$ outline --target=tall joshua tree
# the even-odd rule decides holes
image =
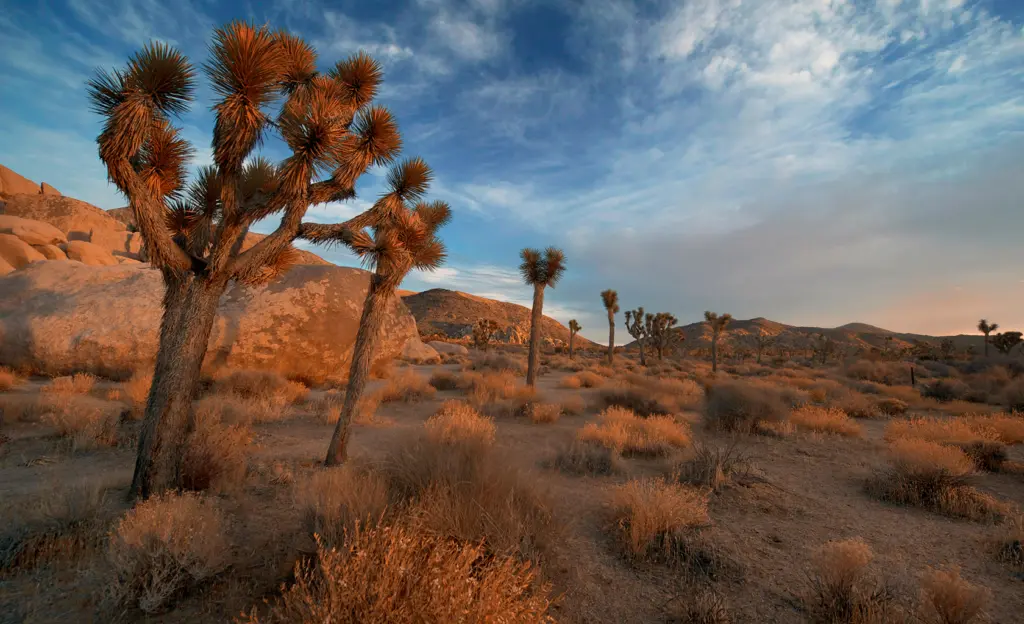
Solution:
[[[490,342],[493,336],[500,328],[499,324],[494,319],[479,319],[473,329],[472,337],[474,346],[488,352],[490,346]]]
[[[98,73],[87,85],[93,108],[105,120],[98,140],[100,157],[112,182],[125,194],[153,265],[161,271],[165,287],[157,358],[138,446],[132,493],[144,498],[167,480],[156,467],[178,462],[180,442],[191,427],[189,413],[221,294],[232,281],[248,284],[264,283],[285,272],[296,255],[291,243],[297,239],[358,245],[366,241],[357,232],[393,217],[396,208],[416,195],[424,182],[424,166],[413,160],[392,171],[391,190],[368,210],[342,223],[330,225],[301,222],[310,205],[353,198],[357,179],[371,166],[389,164],[401,149],[399,130],[386,109],[371,105],[381,79],[380,65],[362,52],[341,61],[325,73],[318,73],[316,52],[303,40],[287,33],[237,22],[215,30],[205,71],[216,99],[212,146],[214,164],[203,169],[191,184],[186,184],[187,163],[193,151],[171,120],[188,109],[196,87],[196,70],[177,50],[160,43],[150,44],[131,57],[124,68]],[[290,155],[277,165],[251,154],[270,130],[276,130],[289,148]],[[251,223],[272,215],[281,215],[278,229],[250,249],[239,251]]]
[[[711,351],[712,363],[712,373],[717,372],[718,345],[720,337],[725,330],[732,319],[731,314],[726,313],[720,315],[714,312],[706,311],[704,316],[712,331]]]
[[[1000,326],[996,323],[989,324],[986,319],[981,319],[978,324],[977,327],[980,332],[984,334],[984,356],[988,358],[989,335],[993,332],[995,332]]]
[[[325,460],[327,467],[345,462],[352,417],[366,386],[378,338],[389,304],[402,281],[412,268],[432,271],[442,264],[446,255],[444,245],[436,236],[436,231],[450,220],[450,208],[446,203],[438,201],[430,203],[418,201],[428,186],[431,173],[423,161],[414,159],[393,170],[389,178],[390,192],[382,197],[380,201],[387,201],[387,215],[376,220],[369,228],[346,232],[343,240],[372,270],[369,288],[366,296],[353,351],[346,394]]]
[[[609,366],[613,364],[614,350],[614,343],[615,316],[620,310],[618,299],[618,293],[614,290],[609,289],[601,292],[602,301],[607,312],[609,325],[609,336],[607,356]]]
[[[645,318],[646,332],[650,337],[652,343],[652,347],[657,354],[659,360],[663,360],[665,351],[673,342],[682,338],[682,337],[672,330],[678,321],[671,313],[661,312],[653,315],[648,313]]]
[[[555,287],[565,270],[565,260],[563,251],[549,246],[543,253],[535,249],[522,249],[520,271],[526,284],[533,286],[534,290],[531,323],[527,380],[528,386],[534,386],[539,367],[540,345],[540,328],[543,316],[544,291],[548,287]]]
[[[637,341],[640,351],[640,362],[642,366],[646,366],[645,346],[648,328],[645,322],[645,313],[643,307],[639,307],[635,310],[627,310],[625,313],[625,322],[628,333]]]
[[[764,328],[760,328],[758,332],[754,336],[754,340],[756,348],[756,364],[762,364],[762,355],[766,348],[774,344],[776,337],[767,332]]]
[[[569,358],[572,359],[574,354],[574,339],[576,334],[582,329],[579,323],[574,319],[570,320],[568,325],[570,333],[569,340]]]

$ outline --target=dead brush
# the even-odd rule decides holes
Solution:
[[[571,475],[578,475],[603,476],[617,474],[623,472],[623,467],[620,454],[615,449],[575,440],[558,450],[553,458],[544,464],[549,467]]]
[[[71,452],[118,445],[118,427],[121,410],[106,404],[94,404],[90,401],[77,401],[68,399],[53,405],[41,417],[41,422],[53,428],[58,436],[67,444]]]
[[[695,530],[709,523],[707,506],[708,500],[707,491],[671,482],[661,478],[649,478],[627,482],[612,489],[611,512],[617,538],[623,553],[633,562],[675,563],[689,549]]]
[[[766,384],[736,381],[724,381],[712,385],[708,388],[704,411],[706,427],[712,430],[748,433],[764,432],[766,425],[786,422],[789,410],[774,387]]]
[[[753,469],[751,461],[740,449],[737,442],[733,442],[726,446],[714,446],[702,443],[694,444],[691,457],[677,465],[674,472],[680,482],[694,486],[717,491],[727,484],[750,475]]]
[[[439,391],[447,391],[458,390],[460,387],[460,379],[458,375],[452,372],[443,370],[434,372],[429,379],[429,384]]]
[[[471,358],[469,363],[466,368],[473,371],[487,371],[501,373],[508,373],[515,376],[523,376],[526,372],[526,364],[524,359],[519,357],[503,354],[488,354]]]
[[[157,495],[137,505],[123,516],[109,536],[107,554],[113,576],[106,588],[112,601],[120,606],[134,606],[146,613],[156,613],[165,607],[173,598],[219,574],[229,564],[231,547],[225,535],[226,520],[214,502],[193,493]]]
[[[305,385],[285,378],[279,373],[271,371],[247,370],[224,370],[217,373],[214,382],[214,391],[223,394],[231,394],[246,399],[261,401],[282,407],[304,401],[309,391]]]
[[[971,458],[979,469],[990,471],[998,471],[1007,457],[1007,452],[998,427],[1003,427],[1003,432],[1009,440],[1015,435],[1012,420],[994,417],[926,418],[916,418],[892,421],[886,427],[884,436],[886,440],[907,439],[920,439],[959,448]]]
[[[599,415],[599,423],[588,423],[576,433],[580,441],[597,444],[614,450],[625,456],[663,456],[690,445],[691,435],[688,425],[676,421],[668,417],[653,416],[642,419],[630,410],[619,407],[610,407]]]
[[[789,421],[798,429],[819,433],[830,434],[848,437],[863,437],[863,427],[851,418],[842,410],[835,408],[827,408],[809,405],[794,410],[789,417]]]
[[[909,406],[906,402],[894,397],[884,397],[877,400],[875,405],[877,410],[883,415],[888,416],[900,416],[908,412]]]
[[[482,416],[468,404],[460,401],[446,401],[437,412],[428,419],[424,424],[427,437],[434,442],[445,444],[467,443],[488,446],[493,444],[495,436],[495,426],[493,420]]]
[[[319,536],[322,544],[327,547],[340,548],[344,547],[346,535],[355,530],[357,526],[368,527],[374,525],[383,519],[389,508],[389,492],[387,480],[380,473],[351,466],[342,466],[334,468],[327,468],[316,472],[296,486],[296,504],[302,512],[306,529],[310,537]]]
[[[0,366],[0,392],[6,392],[23,383],[23,380],[8,367],[4,366]]]
[[[382,403],[402,401],[406,403],[417,402],[433,398],[436,390],[424,376],[410,370],[404,370],[392,376],[384,387],[376,393]]]
[[[958,568],[950,567],[939,569],[929,569],[921,579],[920,615],[924,622],[938,624],[969,624],[983,621],[985,608],[992,598],[992,594],[987,588],[981,587],[963,579]]]
[[[314,622],[349,624],[372,622],[411,624],[422,622],[507,622],[547,624],[555,621],[548,613],[551,606],[550,585],[539,582],[536,569],[507,556],[494,557],[478,544],[454,541],[428,532],[414,524],[353,529],[343,547],[333,550],[320,544],[315,562],[296,566],[294,584],[259,617],[255,608],[246,616],[248,624],[304,624]]]
[[[812,621],[826,623],[887,624],[899,620],[900,613],[894,592],[888,585],[878,582],[869,575],[867,568],[873,557],[871,550],[865,542],[858,538],[827,542],[816,550],[812,561],[811,590],[805,602]]]
[[[557,422],[561,416],[563,409],[561,404],[555,403],[534,402],[529,404],[526,408],[526,415],[534,424],[547,424]]]
[[[1016,513],[1007,522],[1000,536],[995,540],[998,559],[1009,564],[1019,570],[1024,572],[1024,514]]]
[[[568,376],[562,379],[560,383],[560,387],[568,389],[591,388],[601,388],[606,382],[605,378],[591,371],[583,370],[576,374]]]
[[[227,425],[211,419],[198,420],[194,428],[188,435],[183,446],[179,472],[181,486],[187,490],[223,493],[241,488],[247,475],[249,450],[252,434],[246,425]]]
[[[130,415],[137,420],[141,418],[145,410],[146,404],[153,379],[153,372],[148,370],[140,370],[134,372],[130,379],[121,385],[122,396],[128,403],[131,408]]]
[[[214,394],[203,398],[193,404],[197,420],[211,420],[228,424],[248,426],[254,423],[269,423],[289,419],[293,414],[293,409],[290,405],[282,404],[276,400],[263,398],[247,398],[230,394]]]
[[[94,375],[87,373],[77,373],[70,376],[64,376],[55,378],[48,384],[42,388],[42,392],[56,394],[70,395],[75,394],[88,394],[92,389],[97,381]]]

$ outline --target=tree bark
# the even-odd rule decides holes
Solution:
[[[347,447],[353,416],[367,384],[369,374],[373,361],[374,349],[391,294],[382,284],[384,279],[374,273],[371,278],[353,351],[345,400],[328,449],[325,461],[326,466],[340,465],[347,460]]]
[[[532,312],[527,376],[526,383],[530,386],[535,386],[536,379],[539,367],[540,344],[540,329],[541,321],[543,316],[542,312],[544,299],[544,286],[537,283],[534,287],[534,292]]]
[[[144,499],[154,493],[157,485],[157,460],[169,460],[160,462],[161,467],[172,466],[177,469],[179,448],[187,432],[192,401],[199,379],[220,297],[226,285],[218,284],[189,276],[183,278],[166,275],[165,307],[161,325],[160,338],[152,386],[149,391],[144,419],[140,433],[135,470],[130,492],[133,497]]]
[[[640,363],[642,366],[646,366],[645,345],[645,340],[639,337],[637,341],[639,346],[640,352]]]
[[[573,360],[574,346],[574,339],[575,333],[570,331],[569,346],[569,358]]]
[[[717,335],[713,335],[711,343],[712,368],[712,372],[715,373],[717,372],[717,345],[718,339]]]
[[[984,336],[984,357],[988,357],[989,353],[988,349],[989,345],[989,335],[987,332]]]
[[[613,364],[614,350],[614,329],[615,325],[614,316],[614,312],[610,309],[608,310],[609,330],[609,337],[607,358],[609,366]]]

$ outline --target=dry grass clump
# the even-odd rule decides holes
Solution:
[[[303,514],[305,524],[310,536],[318,535],[324,546],[342,548],[347,534],[355,530],[357,526],[371,526],[383,518],[389,503],[389,492],[387,480],[379,473],[360,469],[347,465],[318,471],[296,486],[296,504]]]
[[[709,520],[707,507],[708,492],[658,478],[634,480],[614,488],[611,501],[612,511],[620,543],[626,555],[635,560],[672,561],[675,557],[676,551],[685,541],[685,532],[707,524]]]
[[[1020,570],[1024,571],[1024,514],[1018,513],[1010,518],[1006,524],[1003,535],[997,541],[997,555],[1000,560],[1010,564]]]
[[[410,370],[405,370],[391,377],[385,387],[376,393],[381,402],[385,403],[398,401],[407,402],[416,402],[432,398],[437,391],[424,376]]]
[[[4,392],[9,390],[22,383],[23,380],[8,367],[0,366],[0,392]]]
[[[149,393],[153,380],[153,372],[148,370],[140,370],[134,372],[129,380],[121,384],[122,397],[128,402],[131,407],[130,414],[136,419],[141,418],[144,412]]]
[[[609,407],[599,415],[599,423],[588,423],[576,433],[579,440],[596,444],[615,450],[624,455],[651,456],[662,456],[689,445],[691,441],[690,428],[684,423],[680,423],[669,417],[654,416],[642,419],[633,411],[619,407]]]
[[[468,401],[478,406],[506,399],[531,396],[535,393],[534,389],[521,384],[518,378],[511,373],[505,372],[492,373],[467,373],[462,376],[462,385],[466,390]]]
[[[139,504],[125,514],[109,536],[108,559],[114,573],[108,588],[113,599],[119,605],[133,605],[147,613],[155,613],[168,604],[176,595],[213,577],[227,567],[231,547],[225,535],[225,519],[215,503],[194,493],[159,495]]]
[[[772,386],[738,381],[727,381],[717,383],[709,387],[705,404],[705,425],[712,430],[743,432],[756,432],[763,431],[766,425],[785,421],[789,411],[776,390]]]
[[[69,444],[72,451],[114,446],[118,443],[118,427],[120,416],[120,410],[108,405],[93,404],[89,402],[63,401],[58,404],[51,404],[41,416],[41,422],[54,428],[59,436]]]
[[[1007,514],[1007,506],[993,497],[978,491],[968,485],[968,478],[974,473],[975,465],[971,458],[963,451],[958,448],[915,438],[899,438],[890,443],[891,465],[889,469],[871,479],[868,484],[868,492],[881,500],[931,509],[949,516],[974,520],[989,520]]]
[[[537,572],[527,563],[519,563],[510,557],[491,558],[481,545],[455,542],[423,532],[419,527],[382,526],[365,530],[353,531],[344,547],[337,549],[319,548],[316,563],[296,566],[295,582],[263,617],[258,617],[255,608],[248,616],[248,623],[288,624],[388,622],[398,624],[411,624],[423,622],[489,622],[548,623],[555,620],[547,614],[552,603],[549,598],[550,586],[538,583]]]
[[[447,391],[460,389],[460,379],[458,375],[452,372],[443,370],[434,372],[429,379],[429,384],[439,391]]]
[[[997,427],[1001,429],[1008,439],[1014,439],[1018,432],[1014,420],[994,417],[925,418],[916,418],[894,421],[888,424],[884,434],[886,439],[915,438],[958,447],[967,453],[982,470],[997,471],[1008,456]]]
[[[439,410],[426,421],[424,425],[428,439],[441,444],[469,443],[487,446],[494,442],[495,434],[495,426],[492,419],[482,416],[472,407],[464,402],[449,400],[444,403]]]
[[[283,406],[304,401],[309,391],[305,385],[285,378],[277,372],[252,370],[227,370],[219,372],[215,380],[215,392],[232,394],[242,398],[260,400]]]
[[[972,416],[967,417],[978,431],[986,431],[994,433],[998,441],[1007,445],[1024,444],[1024,414],[1016,414],[996,413],[998,414]]]
[[[861,437],[863,433],[863,427],[852,419],[842,410],[835,408],[826,408],[818,406],[806,406],[794,410],[790,415],[789,419],[796,428],[820,433],[833,434],[848,437]]]
[[[908,411],[909,406],[906,402],[894,397],[884,397],[876,401],[875,406],[879,413],[888,416],[899,416],[904,414]]]
[[[749,474],[752,468],[750,461],[739,449],[735,443],[721,447],[700,443],[696,443],[693,448],[693,456],[678,465],[675,470],[678,480],[684,483],[717,491],[724,485],[730,482],[737,476]]]
[[[563,356],[554,356],[547,360],[546,364],[552,369],[571,372],[577,372],[582,371],[585,367],[585,365],[579,361]]]
[[[895,597],[889,588],[874,581],[867,573],[867,568],[873,557],[870,547],[859,538],[838,541],[830,541],[818,548],[813,557],[812,589],[806,603],[814,621],[831,623],[882,624],[895,621],[896,612]]]
[[[999,400],[1004,407],[1012,412],[1024,412],[1024,379],[1019,379],[1006,385],[1000,393]]]
[[[983,621],[984,610],[991,599],[991,592],[986,588],[975,585],[962,578],[958,568],[952,567],[944,569],[929,569],[921,580],[921,615],[924,622],[939,624],[967,624]]]
[[[927,384],[922,384],[920,392],[922,397],[934,399],[941,402],[946,402],[964,399],[971,390],[965,383],[958,379],[939,379]]]
[[[674,410],[669,406],[662,403],[658,398],[646,393],[640,389],[627,387],[604,390],[600,393],[599,405],[608,408],[616,407],[629,410],[641,416],[663,416],[672,414]]]
[[[199,419],[193,431],[185,439],[180,469],[181,486],[187,490],[224,492],[236,489],[242,485],[246,477],[248,465],[248,448],[253,436],[246,425],[227,425],[212,419]]]
[[[909,366],[901,363],[864,360],[859,360],[846,367],[845,373],[850,378],[869,381],[886,385],[910,384]]]
[[[42,392],[62,395],[81,394],[88,394],[94,386],[97,380],[94,375],[87,373],[77,373],[70,376],[64,376],[55,378],[48,384],[42,388]]]
[[[568,376],[562,379],[560,383],[560,387],[569,389],[590,388],[600,388],[606,383],[606,379],[600,375],[587,370],[584,370],[576,374]]]
[[[579,440],[575,440],[559,449],[554,458],[546,464],[553,468],[569,474],[598,476],[622,473],[622,464],[620,456],[617,450],[603,446],[591,444]]]
[[[507,372],[513,375],[520,376],[526,374],[526,361],[522,358],[504,354],[487,354],[480,356],[476,356],[471,359],[468,365],[468,369],[475,371]]]
[[[828,403],[830,407],[841,410],[851,418],[868,419],[874,419],[882,417],[884,415],[878,406],[878,402],[858,392],[848,390],[838,397]]]
[[[539,424],[556,423],[562,414],[563,408],[561,404],[555,403],[533,402],[528,405],[526,409],[526,416],[534,423]]]
[[[586,402],[580,395],[572,395],[561,400],[560,403],[563,413],[567,415],[578,415],[583,414],[586,410]]]
[[[259,398],[246,398],[230,394],[215,394],[203,398],[193,404],[197,419],[202,420],[211,420],[228,424],[243,425],[249,425],[255,423],[263,423],[276,422],[290,418],[293,413],[292,407],[286,404],[282,404],[273,399]]]

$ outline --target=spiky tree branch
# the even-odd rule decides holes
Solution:
[[[660,360],[664,359],[665,350],[686,338],[679,332],[673,330],[678,321],[672,314],[665,312],[660,312],[653,315],[647,313],[645,319],[646,333],[650,336],[652,345]]]
[[[717,312],[705,311],[705,320],[710,326],[712,333],[711,355],[712,359],[712,372],[716,374],[717,370],[718,350],[719,339],[732,320],[732,315],[727,313],[719,315]]]
[[[641,365],[646,366],[646,358],[645,351],[646,339],[648,335],[645,320],[645,313],[643,307],[639,307],[634,310],[627,310],[625,313],[625,323],[628,333],[637,341],[640,351],[640,361]]]
[[[489,350],[490,342],[494,335],[500,328],[499,324],[494,319],[479,319],[473,329],[472,337],[474,346],[485,351]]]

